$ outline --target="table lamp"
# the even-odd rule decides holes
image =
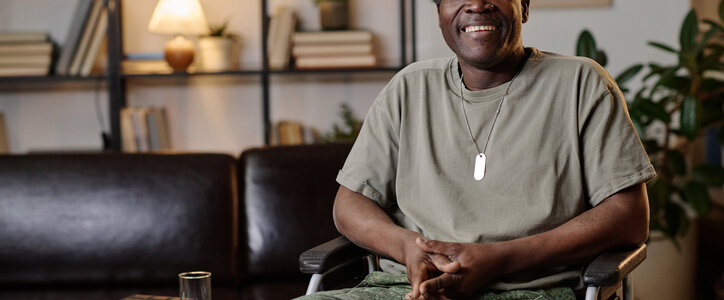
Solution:
[[[198,0],[160,0],[156,6],[149,24],[149,31],[156,33],[167,34],[172,34],[176,37],[167,42],[165,46],[164,53],[165,59],[175,72],[184,72],[193,61],[194,51],[194,44],[183,36],[185,34],[204,34],[208,33],[208,29],[207,22],[202,7]]]

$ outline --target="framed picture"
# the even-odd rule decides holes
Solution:
[[[576,7],[607,6],[611,6],[613,0],[531,0],[531,4],[533,8],[564,7]]]

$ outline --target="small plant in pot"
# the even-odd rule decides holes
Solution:
[[[315,3],[319,8],[321,24],[323,30],[340,30],[347,29],[349,25],[349,0],[314,0]]]
[[[200,38],[199,40],[200,70],[207,72],[219,72],[234,69],[234,61],[232,58],[235,48],[235,43],[239,41],[239,37],[235,34],[228,32],[228,20],[218,24],[209,24],[209,34]]]

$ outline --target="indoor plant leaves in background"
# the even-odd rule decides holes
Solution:
[[[650,46],[677,56],[677,64],[661,65],[656,63],[636,64],[628,68],[615,78],[619,86],[626,96],[630,117],[658,174],[657,178],[647,184],[651,215],[650,226],[652,230],[661,231],[676,244],[676,237],[682,235],[687,231],[690,221],[686,214],[687,206],[699,216],[706,216],[712,204],[707,187],[721,187],[724,183],[724,170],[721,165],[708,163],[695,165],[686,159],[692,151],[693,141],[702,137],[711,130],[719,130],[719,142],[724,146],[724,89],[722,56],[724,52],[724,0],[719,3],[720,20],[699,20],[694,9],[686,15],[679,34],[679,46],[675,47],[656,42],[648,42]],[[597,46],[591,33],[585,30],[579,35],[575,55],[589,57],[605,67],[607,57]],[[633,95],[626,85],[642,71],[644,71],[639,89]],[[706,29],[700,33],[700,28]]]

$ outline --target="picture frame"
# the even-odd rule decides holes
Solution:
[[[562,8],[585,7],[606,7],[612,5],[612,0],[531,0],[531,6],[534,8]]]

